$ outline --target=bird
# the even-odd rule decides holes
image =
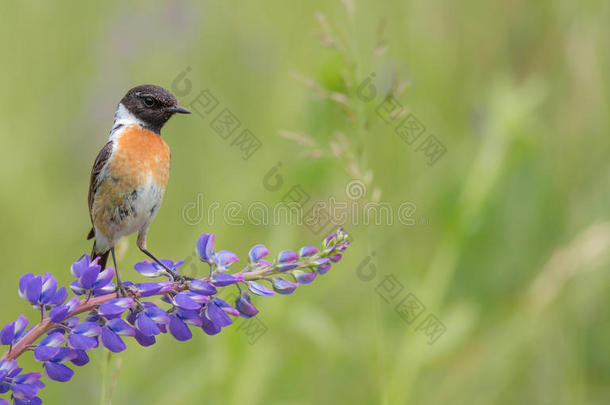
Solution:
[[[160,86],[145,84],[130,89],[120,101],[115,112],[113,125],[107,142],[98,154],[91,169],[88,203],[92,228],[86,240],[94,239],[91,260],[98,258],[102,269],[106,268],[108,257],[111,253],[116,275],[118,292],[124,295],[128,293],[120,278],[115,255],[115,245],[119,239],[137,232],[137,246],[147,256],[166,270],[172,278],[179,278],[178,274],[154,256],[147,248],[146,238],[147,232],[161,205],[170,171],[170,149],[161,136],[161,129],[174,114],[191,114],[188,109],[181,107],[173,94]]]

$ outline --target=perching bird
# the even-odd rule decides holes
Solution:
[[[86,239],[95,238],[91,259],[100,256],[99,264],[105,269],[109,253],[111,252],[117,278],[117,288],[121,293],[125,293],[117,268],[114,247],[117,241],[122,237],[138,232],[137,244],[140,250],[176,277],[174,272],[157,259],[146,247],[146,233],[161,204],[169,175],[170,167],[170,151],[160,134],[161,128],[175,113],[190,114],[189,110],[179,106],[176,99],[169,91],[154,85],[142,85],[129,90],[118,105],[109,139],[96,158],[91,173],[88,200],[90,215],[93,226]]]

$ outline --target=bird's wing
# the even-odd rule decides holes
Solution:
[[[112,153],[113,147],[113,141],[108,141],[99,153],[96,158],[91,171],[90,182],[88,197],[88,201],[89,211],[91,215],[91,213],[95,194],[99,185],[99,178],[101,173]],[[87,239],[91,239],[94,235],[93,228],[88,235]]]

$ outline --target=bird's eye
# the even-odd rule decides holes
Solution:
[[[144,104],[148,107],[152,107],[154,106],[156,102],[154,98],[152,97],[148,96],[144,98]]]

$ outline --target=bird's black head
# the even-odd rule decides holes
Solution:
[[[159,133],[162,127],[175,113],[190,114],[189,110],[179,106],[176,97],[167,90],[161,87],[154,85],[140,85],[129,90],[120,103],[138,120],[149,130]]]

